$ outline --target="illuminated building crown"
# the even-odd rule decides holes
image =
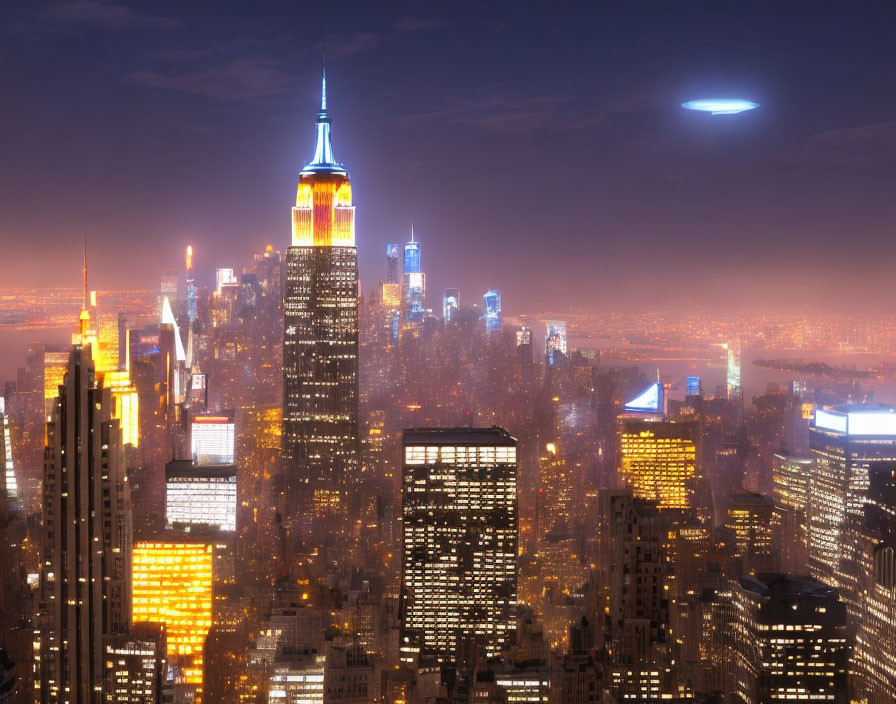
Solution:
[[[304,168],[302,173],[332,173],[345,174],[346,170],[342,165],[336,162],[333,153],[330,130],[331,119],[327,111],[326,98],[326,72],[324,67],[322,79],[321,96],[321,106],[317,116],[317,136],[314,157]]]

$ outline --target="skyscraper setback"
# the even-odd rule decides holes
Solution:
[[[101,688],[104,675],[104,641],[111,636],[127,634],[130,624],[130,507],[119,421],[113,418],[113,401],[110,393],[97,378],[90,345],[74,345],[70,353],[68,367],[47,427],[43,495],[43,570],[41,576],[41,596],[36,653],[40,678],[36,685],[39,701],[82,703],[101,701]]]
[[[346,169],[334,159],[330,135],[331,120],[326,103],[326,77],[324,73],[314,157],[300,172],[295,206],[292,210],[292,246],[287,249],[284,295],[284,349],[283,472],[289,505],[303,511],[338,504],[349,484],[357,477],[359,467],[358,390],[358,357],[359,341],[357,253],[351,187]]]

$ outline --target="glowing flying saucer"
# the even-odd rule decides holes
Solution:
[[[689,110],[708,112],[714,115],[725,114],[735,114],[757,108],[758,104],[751,101],[740,99],[699,99],[683,103],[682,107]]]

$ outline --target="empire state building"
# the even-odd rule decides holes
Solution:
[[[358,383],[359,315],[357,253],[351,187],[346,169],[334,159],[330,133],[331,121],[326,102],[326,76],[324,72],[321,94],[321,105],[316,122],[315,154],[299,175],[296,203],[291,212],[292,240],[285,260],[284,317],[283,474],[289,515],[320,516],[348,510],[343,504],[350,486],[357,481],[360,465],[358,409],[359,389]]]

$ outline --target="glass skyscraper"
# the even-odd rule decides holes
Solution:
[[[556,363],[556,353],[559,352],[565,357],[567,353],[567,325],[565,321],[546,321],[545,347],[545,351],[548,363],[552,365]]]
[[[445,323],[451,322],[455,317],[459,308],[459,290],[456,288],[445,289],[443,300],[443,316]]]
[[[420,243],[414,239],[413,227],[410,241],[405,244],[404,251],[404,302],[408,319],[414,322],[420,322],[423,317],[425,293],[425,276],[421,269],[421,258]]]
[[[359,469],[358,378],[359,316],[357,254],[351,187],[346,169],[334,159],[330,136],[331,119],[326,108],[326,78],[322,83],[321,108],[317,116],[317,138],[314,157],[300,172],[296,204],[292,211],[292,246],[287,249],[284,297],[284,325],[283,470],[288,507],[307,516],[309,509],[338,505],[349,485],[356,481]]]
[[[483,296],[485,304],[485,311],[484,318],[487,332],[493,332],[502,330],[501,299],[501,295],[499,290],[492,289],[486,292]]]

